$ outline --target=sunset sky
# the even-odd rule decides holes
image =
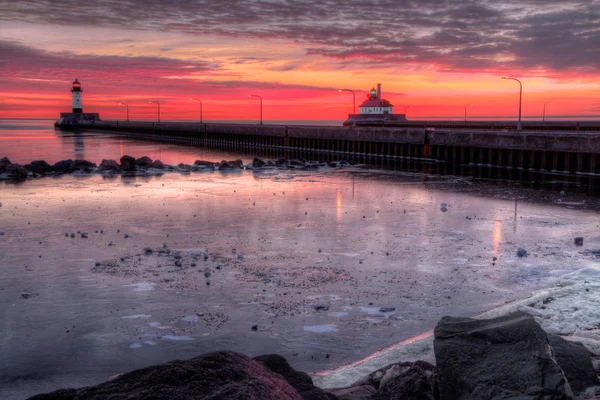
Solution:
[[[547,118],[600,119],[600,0],[575,1],[537,0],[413,0],[303,0],[194,0],[14,1],[0,0],[0,118],[54,118],[71,107],[71,82],[76,78],[82,83],[84,112],[100,112],[102,119],[125,119],[125,109],[117,103],[128,102],[131,120],[149,120],[156,117],[156,105],[147,103],[150,99],[161,102],[162,120],[197,120],[199,103],[189,101],[190,96],[203,100],[205,120],[252,120],[258,118],[258,99],[248,99],[248,93],[264,97],[264,120],[344,120],[352,110],[352,94],[337,92],[338,87],[356,90],[357,107],[372,87],[382,82],[383,96],[395,105],[395,113],[402,113],[408,105],[408,119],[445,118],[464,118],[464,105],[472,103],[467,115],[481,119],[512,118],[518,114],[518,82],[500,80],[502,75],[520,78],[523,83],[523,117],[541,118],[544,102],[553,102],[547,106]]]

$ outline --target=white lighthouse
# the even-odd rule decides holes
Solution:
[[[82,113],[82,103],[81,94],[82,92],[81,85],[76,78],[71,89],[72,95],[72,112],[75,113]]]
[[[72,85],[71,91],[72,93],[72,112],[66,113],[61,112],[60,117],[55,123],[55,127],[58,127],[62,129],[75,129],[77,126],[91,124],[101,120],[98,113],[83,113],[82,104],[82,92],[81,85],[76,78]]]

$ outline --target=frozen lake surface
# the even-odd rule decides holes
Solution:
[[[442,315],[474,316],[508,307],[528,307],[558,333],[595,336],[600,318],[593,310],[598,290],[596,257],[583,251],[600,249],[600,216],[593,205],[596,199],[565,193],[496,188],[490,191],[462,178],[357,169],[326,169],[316,172],[246,171],[181,174],[172,173],[154,177],[82,176],[47,177],[18,184],[0,183],[0,316],[0,345],[3,361],[0,365],[0,399],[16,399],[55,388],[92,385],[119,373],[168,360],[192,357],[212,350],[229,349],[252,356],[278,352],[303,371],[340,370],[317,375],[323,387],[347,381],[362,371],[358,366],[342,368],[346,364],[375,359],[378,350],[430,331]],[[572,289],[546,302],[550,291],[563,281]],[[425,345],[412,352],[405,357],[428,356]],[[583,248],[572,244],[575,236],[585,237]],[[506,307],[504,303],[527,298],[536,292],[535,297]],[[518,247],[528,250],[527,257],[517,257]]]

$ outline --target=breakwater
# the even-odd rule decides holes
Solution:
[[[415,123],[396,127],[345,127],[266,125],[168,122],[146,122],[98,121],[93,124],[85,125],[85,129],[103,130],[146,139],[191,145],[275,149],[319,153],[331,153],[353,157],[367,157],[413,159],[462,165],[491,166],[516,169],[566,173],[593,174],[600,173],[600,127],[593,124],[581,125],[562,123],[545,127],[540,124],[531,124],[522,131],[511,130],[511,126],[500,129],[495,125],[489,126],[485,123],[453,124],[442,123],[424,125]]]

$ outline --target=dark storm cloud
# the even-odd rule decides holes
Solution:
[[[169,2],[158,0],[122,0],[88,1],[72,0],[2,2],[0,8],[0,19],[66,25],[91,25],[132,29],[174,31],[200,35],[213,34],[235,37],[279,38],[304,44],[309,54],[318,54],[338,59],[353,58],[370,59],[381,64],[429,63],[445,70],[506,70],[527,68],[555,72],[600,73],[600,0],[505,0],[501,2],[490,0],[376,0],[372,1],[356,0],[339,1],[323,0],[290,1],[282,0],[243,0],[224,2],[220,0],[184,0]]]

